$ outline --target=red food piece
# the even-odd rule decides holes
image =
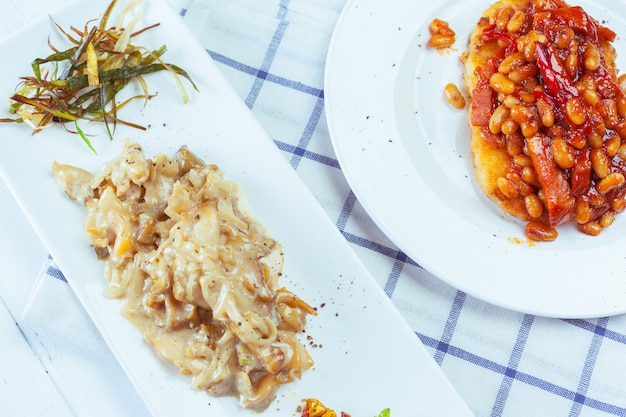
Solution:
[[[533,137],[527,139],[528,149],[539,181],[542,187],[545,196],[545,200],[548,211],[549,222],[552,227],[556,227],[570,220],[575,210],[575,199],[570,188],[567,178],[564,173],[556,164],[552,156],[547,136],[542,134],[538,134]]]

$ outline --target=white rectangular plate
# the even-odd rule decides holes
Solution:
[[[149,127],[146,132],[119,126],[111,142],[100,124],[81,124],[98,152],[92,154],[79,137],[54,126],[34,136],[26,125],[1,124],[0,172],[77,295],[154,416],[243,416],[255,414],[240,408],[234,398],[215,398],[191,388],[190,379],[156,356],[139,332],[119,314],[120,303],[103,298],[103,267],[90,248],[83,227],[85,210],[62,195],[51,173],[52,160],[77,165],[93,172],[122,151],[123,137],[142,143],[148,158],[160,152],[171,156],[183,143],[204,160],[218,165],[245,190],[253,213],[285,247],[286,263],[282,283],[317,308],[319,315],[310,319],[304,339],[316,363],[313,369],[306,372],[302,380],[282,388],[266,415],[293,417],[303,398],[315,397],[334,408],[359,416],[375,416],[382,408],[391,407],[392,416],[416,415],[461,417],[471,415],[436,364],[353,253],[321,208],[183,23],[163,0],[145,0],[142,27],[160,21],[160,26],[141,35],[135,42],[154,50],[164,43],[169,47],[164,59],[187,70],[201,89],[197,94],[186,82],[192,101],[184,106],[170,74],[163,72],[146,77],[149,89],[159,94],[144,107],[142,102],[121,111],[120,117]],[[0,67],[0,95],[11,96],[20,76],[30,74],[30,63],[34,58],[48,56],[47,37],[59,48],[67,47],[47,18],[18,33],[0,44],[0,56],[12,57]],[[101,1],[83,2],[52,16],[61,27],[82,27],[89,19],[99,19],[109,1]],[[0,117],[9,116],[4,108]],[[115,11],[126,5],[120,2]]]

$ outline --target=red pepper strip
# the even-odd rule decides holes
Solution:
[[[528,149],[540,183],[544,192],[546,204],[548,211],[549,222],[552,227],[556,227],[570,220],[575,210],[575,199],[571,191],[566,175],[556,164],[553,159],[547,137],[542,134],[538,134],[530,138],[527,138]]]
[[[547,88],[549,93],[559,105],[564,106],[568,99],[573,97],[577,97],[579,93],[556,54],[546,45],[536,42],[536,63],[543,80],[544,84]]]
[[[552,21],[564,26],[568,26],[574,30],[583,33],[590,38],[594,43],[598,43],[598,29],[594,20],[579,6],[572,7],[566,7],[543,11],[535,14],[534,19],[535,24],[544,21]],[[603,31],[604,36],[610,35],[610,33]],[[613,39],[609,39],[611,42],[614,38],[614,35]]]
[[[503,32],[498,29],[495,24],[493,24],[482,32],[482,41],[487,42],[493,40],[499,40],[503,41],[509,45],[506,49],[507,55],[517,52],[517,44],[511,35],[508,33]]]

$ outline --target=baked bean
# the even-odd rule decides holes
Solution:
[[[622,161],[626,161],[626,144],[621,144],[618,152],[618,156]]]
[[[624,74],[619,75],[617,79],[618,83],[619,86],[622,91],[622,92],[626,92],[626,73],[622,73]]]
[[[605,141],[605,150],[608,158],[613,158],[619,152],[621,145],[621,139],[617,133],[612,132],[609,136]]]
[[[586,104],[591,105],[589,106],[594,106],[599,102],[600,98],[596,91],[590,89],[586,89],[582,92],[582,96]]]
[[[610,211],[601,216],[599,220],[599,224],[600,224],[602,228],[606,228],[612,225],[614,221],[615,217],[615,213],[611,211]]]
[[[588,202],[584,199],[578,198],[575,204],[575,216],[577,224],[584,224],[588,222],[591,216],[591,208]]]
[[[538,69],[535,63],[529,63],[511,71],[508,75],[509,79],[516,84],[519,84],[528,79],[536,75],[538,71]]]
[[[542,99],[538,99],[536,103],[541,122],[543,126],[548,128],[553,126],[555,121],[555,116],[553,111],[550,105],[546,101]]]
[[[449,27],[449,23],[440,19],[436,18],[431,21],[429,26],[429,30],[431,34],[455,35],[455,32]]]
[[[570,135],[569,142],[575,149],[579,149],[580,150],[586,147],[588,143],[587,138],[583,133],[578,134]]]
[[[531,30],[528,34],[523,37],[519,38],[518,43],[518,50],[522,51],[523,55],[527,62],[536,62],[536,57],[535,53],[536,51],[536,43],[546,44],[548,41],[547,37],[542,33],[535,30]]]
[[[593,131],[599,135],[603,137],[606,132],[607,128],[605,124],[602,121],[595,126],[593,127]]]
[[[609,165],[609,161],[607,156],[605,152],[602,148],[592,148],[590,152],[590,158],[592,169],[596,176],[601,179],[607,177],[608,173]]]
[[[590,43],[587,47],[584,53],[584,64],[585,68],[589,71],[595,71],[599,67],[600,63],[600,58],[599,53],[595,45]]]
[[[528,166],[524,166],[521,172],[521,176],[523,180],[527,183],[537,187],[541,186],[539,181],[535,170],[534,167]]]
[[[619,117],[617,109],[617,104],[616,100],[612,99],[604,99],[603,102],[604,115],[603,116],[605,126],[612,129],[616,126],[619,121]]]
[[[596,148],[602,147],[604,143],[604,139],[602,135],[597,132],[594,131],[587,135],[587,142],[591,147]]]
[[[544,205],[546,204],[545,193],[543,190],[543,188],[541,188],[537,191],[537,195],[540,200],[544,203]]]
[[[516,33],[520,31],[525,21],[525,14],[522,10],[517,10],[510,18],[506,26],[506,30],[510,33]]]
[[[519,130],[519,124],[513,120],[509,118],[502,123],[501,128],[501,132],[506,135],[511,135],[515,133]]]
[[[585,73],[580,76],[577,82],[576,80],[575,86],[581,94],[586,90],[597,90],[597,85],[596,80],[589,73]]]
[[[566,113],[568,117],[571,122],[577,125],[582,125],[586,119],[583,107],[580,102],[576,97],[571,97],[573,98],[568,99],[565,107]]]
[[[511,181],[504,177],[499,177],[496,181],[496,185],[498,189],[506,198],[511,199],[516,197],[519,195],[519,191],[517,189]]]
[[[520,132],[516,132],[505,136],[506,142],[506,150],[509,155],[513,157],[522,153],[525,146],[525,142],[523,137]]]
[[[618,95],[617,100],[616,98],[617,104],[617,111],[618,115],[622,118],[626,118],[626,95]]]
[[[497,28],[501,31],[506,31],[509,21],[514,14],[514,9],[510,6],[505,6],[500,9],[496,15],[495,24]]]
[[[565,49],[569,46],[575,35],[574,31],[570,27],[564,26],[560,26],[558,30],[555,35],[555,39],[554,40],[557,47],[561,49]]]
[[[596,184],[596,190],[601,194],[605,194],[617,187],[623,185],[625,181],[625,176],[621,173],[610,173]]]
[[[490,77],[489,84],[493,90],[499,93],[507,94],[511,94],[515,92],[516,87],[514,83],[510,80],[502,73],[496,72]]]
[[[522,133],[525,138],[530,138],[536,135],[539,130],[539,124],[536,119],[532,119],[528,121],[520,123],[520,128]]]
[[[500,63],[498,67],[498,72],[505,74],[507,74],[526,63],[522,53],[516,52],[505,57]]]
[[[447,34],[432,34],[428,42],[428,46],[433,48],[437,48],[437,49],[449,47],[453,45],[455,41],[455,36]]]
[[[520,90],[518,93],[519,96],[523,102],[523,103],[530,104],[535,102],[536,101],[536,97],[533,91],[528,91]]]
[[[447,100],[454,108],[458,109],[462,109],[466,106],[466,101],[457,86],[453,83],[447,83],[444,89],[444,94]]]
[[[533,192],[533,188],[528,184],[524,182],[520,175],[516,172],[510,172],[506,174],[506,178],[514,185],[520,195],[525,196],[530,194]]]
[[[558,166],[563,169],[568,169],[573,167],[575,163],[575,159],[574,148],[570,145],[562,138],[558,137],[553,140],[551,145],[551,149],[553,157]]]
[[[626,196],[622,196],[613,200],[611,203],[611,208],[615,213],[619,213],[625,210],[626,208]]]
[[[544,208],[543,204],[536,194],[529,194],[524,197],[524,201],[525,207],[527,212],[530,217],[536,219],[540,217],[543,213]]]
[[[536,221],[532,221],[528,222],[525,229],[526,235],[528,238],[534,241],[554,241],[558,237],[558,233],[556,229],[552,227],[547,224]]]
[[[584,224],[578,224],[577,229],[578,227],[578,230],[588,235],[594,236],[598,236],[600,234],[602,230],[602,226],[596,221],[592,221]]]
[[[513,106],[510,111],[510,117],[515,121],[520,124],[534,119],[534,115],[531,109],[521,104]]]
[[[528,42],[530,43],[526,44],[523,50],[523,54],[526,61],[531,62],[535,62],[536,60],[536,54],[535,56],[536,50],[536,44],[533,42]]]
[[[626,120],[621,120],[623,121],[618,122],[613,128],[618,134],[622,140],[626,141]]]
[[[564,62],[564,66],[566,71],[570,76],[570,77],[575,78],[576,75],[578,70],[578,62],[579,64],[578,55],[575,53],[570,53],[566,58]]]
[[[429,30],[431,35],[428,41],[428,46],[432,48],[441,49],[449,47],[453,45],[455,41],[455,32],[450,28],[448,23],[440,19],[433,19],[429,26]]]
[[[503,105],[499,105],[493,112],[490,118],[489,123],[489,129],[491,133],[496,134],[501,133],[502,129],[502,125],[508,118],[509,120],[510,111],[507,107]]]
[[[518,97],[511,95],[506,95],[501,101],[504,105],[510,109],[511,108],[516,105],[521,104],[520,100]]]
[[[520,154],[513,157],[513,163],[518,166],[523,167],[533,167],[533,163],[531,157],[521,154]]]

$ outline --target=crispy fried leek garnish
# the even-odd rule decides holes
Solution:
[[[190,100],[180,78],[186,78],[197,91],[196,86],[186,71],[175,65],[166,63],[161,58],[167,49],[165,45],[152,51],[132,43],[133,39],[145,31],[158,27],[158,23],[138,30],[134,29],[141,19],[142,0],[131,0],[122,12],[116,25],[109,27],[108,20],[117,0],[112,0],[98,23],[89,28],[92,21],[87,22],[82,29],[71,26],[67,31],[54,22],[55,26],[72,45],[69,49],[60,50],[48,42],[53,53],[45,58],[37,58],[31,63],[33,75],[20,77],[20,86],[10,98],[9,112],[18,117],[0,119],[3,122],[25,123],[32,127],[34,134],[55,123],[61,124],[70,132],[79,134],[85,143],[95,152],[90,142],[78,125],[78,120],[95,121],[105,123],[108,136],[112,139],[115,126],[121,124],[144,130],[143,126],[118,118],[118,111],[135,99],[143,99],[147,101],[155,96],[148,91],[145,75],[163,70],[172,74],[185,104]],[[115,96],[132,81],[137,82],[143,93],[119,102]],[[72,122],[74,129],[70,129],[67,122]]]

